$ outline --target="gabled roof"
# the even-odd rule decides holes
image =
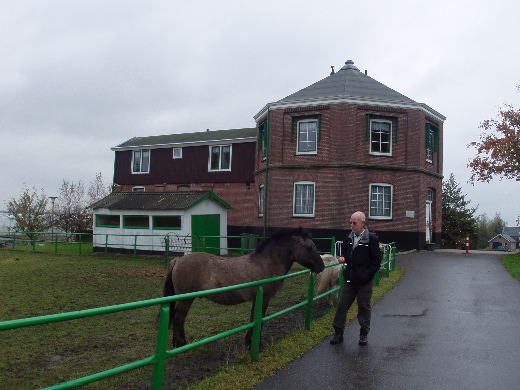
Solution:
[[[520,227],[504,227],[502,233],[511,236],[511,237],[520,236]]]
[[[230,205],[217,196],[211,191],[181,191],[177,192],[114,192],[91,205],[92,209],[105,208],[115,210],[182,210],[189,209],[201,202],[207,199],[218,202],[225,208],[232,209]]]
[[[220,130],[177,134],[162,135],[142,137],[134,137],[112,148],[112,150],[119,150],[139,148],[150,146],[159,147],[188,146],[196,144],[208,144],[222,142],[230,142],[234,141],[245,142],[251,142],[256,141],[256,128],[244,128],[240,129]]]
[[[505,239],[506,241],[510,242],[515,243],[517,240],[506,234],[505,234],[502,233],[497,235],[488,241],[489,242],[491,242],[495,240],[496,238],[501,237]]]
[[[348,60],[340,70],[321,80],[286,97],[274,103],[266,105],[255,117],[256,120],[263,116],[268,108],[278,108],[311,105],[340,103],[345,102],[350,103],[412,109],[419,109],[424,111],[441,121],[446,119],[443,115],[439,113],[422,103],[419,103],[373,79],[358,69],[352,60]]]

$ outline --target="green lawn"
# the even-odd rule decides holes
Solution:
[[[520,281],[520,253],[514,253],[516,254],[511,254],[503,256],[502,258],[502,262],[505,267],[512,276],[516,279]]]

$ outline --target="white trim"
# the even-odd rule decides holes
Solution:
[[[368,212],[368,217],[369,219],[378,220],[391,220],[393,217],[393,200],[394,202],[393,193],[393,185],[388,183],[370,183],[369,186]],[[375,216],[371,215],[371,205],[372,191],[372,187],[376,187],[374,186],[381,187],[389,187],[390,189],[390,215],[388,216],[383,216],[377,215]]]
[[[131,167],[131,173],[134,174],[149,174],[150,172],[151,158],[151,150],[149,149],[139,149],[137,150],[133,150],[132,152]],[[148,170],[146,171],[134,171],[134,164],[135,152],[138,152],[136,151],[141,151],[141,163],[140,167],[142,167],[142,152],[146,151],[148,151]]]
[[[317,154],[318,142],[318,120],[316,119],[302,119],[296,121],[296,131],[297,135],[296,140],[296,155],[315,155]],[[300,139],[300,123],[311,123],[311,122],[316,124],[315,131],[315,141],[316,149],[313,151],[303,152],[305,151],[299,151],[300,142],[299,137]]]
[[[202,141],[175,142],[164,144],[151,144],[132,146],[125,146],[121,147],[117,146],[110,149],[113,151],[123,151],[143,149],[156,149],[171,148],[177,146],[182,147],[187,146],[212,145],[216,145],[224,143],[229,144],[239,143],[256,142],[258,137],[254,137],[246,137],[227,139],[222,139]]]
[[[264,216],[264,212],[265,200],[264,202],[265,196],[265,188],[264,184],[260,184],[259,187],[258,207],[258,217],[262,217]]]
[[[172,150],[172,158],[175,159],[182,159],[183,155],[183,148],[177,147],[173,147]],[[176,150],[180,151],[180,156],[176,156],[175,153]]]
[[[339,96],[333,97],[297,100],[288,102],[275,102],[266,104],[254,117],[255,121],[256,121],[267,113],[268,110],[272,110],[290,108],[294,108],[318,105],[341,104],[349,103],[348,104],[368,105],[384,107],[408,109],[415,110],[419,110],[431,116],[435,119],[441,122],[445,121],[446,117],[423,103],[411,102],[385,101],[374,99],[358,97],[356,98]]]
[[[208,148],[208,172],[227,172],[231,171],[232,161],[232,145],[230,144],[220,144],[218,145],[209,145]],[[214,147],[218,147],[216,146],[220,147],[219,158],[219,169],[212,169],[211,166],[211,149]],[[225,146],[229,146],[229,168],[225,169],[221,169],[221,161],[222,147],[227,147]]]
[[[370,155],[381,156],[393,156],[393,126],[392,121],[383,119],[370,119],[369,124],[369,134],[370,132],[369,141],[369,153]],[[372,123],[374,122],[378,122],[389,123],[390,125],[390,133],[389,138],[390,150],[388,153],[382,152],[373,152],[372,149]]]
[[[292,213],[294,217],[304,217],[311,218],[315,217],[316,194],[316,184],[315,182],[305,181],[300,181],[298,182],[294,182],[293,185],[293,194]],[[298,185],[312,185],[313,187],[313,198],[312,213],[304,214],[298,214],[295,212],[296,198],[296,186]]]

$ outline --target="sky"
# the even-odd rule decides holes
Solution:
[[[197,1],[69,0],[0,1],[0,163],[3,168],[0,190],[0,210],[6,210],[8,200],[19,197],[26,186],[56,197],[64,180],[88,186],[99,172],[107,185],[112,182],[114,155],[112,148],[132,137],[251,127],[256,126],[253,117],[268,103],[277,101],[328,76],[333,65],[337,71],[348,60],[377,81],[420,103],[424,103],[448,118],[444,123],[444,177],[453,174],[477,215],[485,214],[492,219],[497,212],[512,227],[520,215],[520,181],[494,179],[489,183],[470,184],[469,159],[475,156],[475,150],[466,148],[468,143],[479,139],[481,121],[497,117],[498,110],[508,104],[520,109],[520,53],[518,49],[520,2],[513,0],[438,0],[432,3],[409,0],[351,2],[347,1],[269,0],[259,2],[201,0]]]

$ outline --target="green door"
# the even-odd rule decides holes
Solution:
[[[193,252],[200,251],[216,254],[220,254],[220,214],[214,215],[192,215],[191,220],[191,226],[192,230],[191,233],[193,237],[192,250]],[[205,237],[203,241],[196,239],[199,237]]]

